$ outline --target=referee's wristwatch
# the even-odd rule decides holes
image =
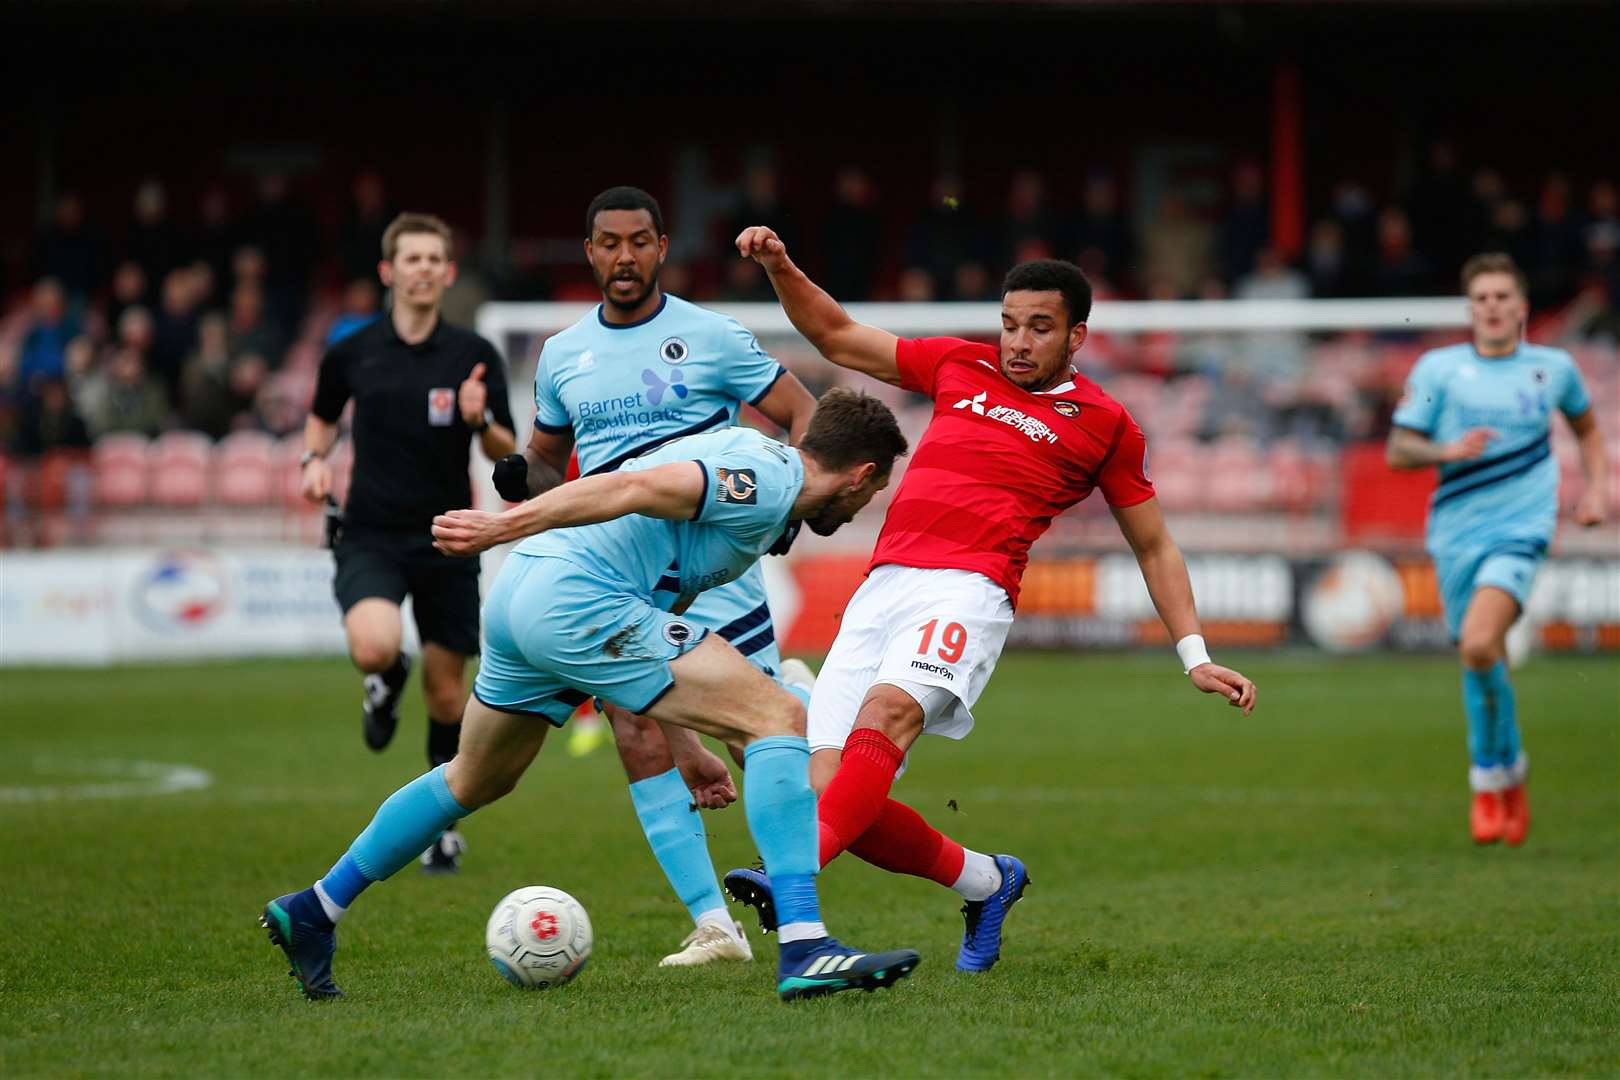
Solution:
[[[487,430],[494,421],[493,409],[486,408],[483,413],[481,423],[471,429],[476,433],[482,433]]]
[[[325,454],[312,449],[306,449],[301,455],[299,464],[301,469],[305,468],[311,461],[324,458]]]

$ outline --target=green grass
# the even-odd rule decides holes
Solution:
[[[376,757],[358,739],[358,680],[336,661],[0,673],[0,819],[5,853],[0,925],[0,1075],[479,1075],[682,1076],[1457,1075],[1620,1074],[1620,665],[1613,659],[1538,659],[1516,676],[1533,771],[1533,835],[1523,849],[1475,849],[1466,836],[1463,736],[1454,665],[1443,657],[1328,662],[1300,656],[1246,657],[1262,701],[1250,720],[1190,692],[1168,656],[1008,656],[981,704],[978,731],[964,744],[925,740],[896,792],[969,846],[1024,857],[1035,881],[1010,920],[1002,964],[978,978],[951,970],[961,925],[954,896],[928,882],[894,878],[845,856],[822,876],[824,909],[837,934],[866,948],[918,947],[920,970],[893,990],[783,1006],[774,999],[770,944],[754,965],[674,972],[654,966],[690,927],[641,839],[613,752],[571,761],[556,739],[512,797],[469,820],[466,869],[455,879],[428,879],[412,868],[366,894],[343,925],[336,969],[348,998],[324,1007],[303,1003],[255,921],[264,900],[320,875],[390,791],[421,768],[422,714],[413,689],[396,746]],[[526,883],[556,884],[583,899],[596,925],[596,955],[576,983],[543,995],[510,989],[483,958],[482,924],[501,894]],[[184,763],[212,773],[212,786],[176,794],[18,801],[14,788],[110,782],[102,762]],[[708,817],[720,869],[754,858],[740,806]]]

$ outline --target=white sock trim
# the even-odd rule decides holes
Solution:
[[[723,930],[729,935],[736,937],[736,924],[727,909],[723,906],[702,912],[694,919],[695,927],[714,926]]]
[[[345,908],[338,906],[328,894],[320,882],[315,882],[314,890],[325,914],[330,921],[336,924],[346,912]]]
[[[778,928],[779,941],[784,944],[804,940],[811,940],[830,936],[823,922],[800,922],[784,924]]]
[[[1508,786],[1517,786],[1523,783],[1527,778],[1529,763],[1528,755],[1521,750],[1520,754],[1513,764],[1507,769],[1510,782]]]
[[[992,896],[1002,883],[1002,875],[993,857],[964,848],[964,862],[962,871],[952,888],[968,901],[983,901]]]

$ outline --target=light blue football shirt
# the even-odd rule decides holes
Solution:
[[[631,515],[608,522],[551,531],[522,541],[516,553],[566,559],[607,582],[619,584],[662,610],[681,612],[701,592],[723,586],[741,577],[781,535],[805,480],[800,452],[749,428],[732,428],[683,438],[623,463],[622,470],[641,470],[673,462],[696,461],[703,469],[704,489],[697,516],[686,522]]]
[[[642,321],[624,326],[606,323],[601,307],[545,342],[535,376],[536,427],[549,432],[574,431],[582,476],[606,471],[673,438],[735,425],[740,402],[758,403],[785,372],[781,365],[760,347],[754,335],[731,318],[666,294],[658,310]]]
[[[1469,343],[1429,351],[1420,358],[1408,379],[1405,395],[1394,413],[1393,424],[1421,432],[1437,443],[1450,443],[1477,426],[1493,429],[1497,435],[1476,460],[1440,465],[1439,484],[1431,500],[1427,545],[1432,553],[1486,546],[1523,539],[1544,549],[1556,529],[1559,469],[1551,450],[1550,428],[1555,407],[1570,419],[1585,413],[1591,404],[1573,357],[1562,350],[1523,343],[1506,357],[1481,357]]]

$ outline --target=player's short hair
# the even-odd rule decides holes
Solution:
[[[399,238],[407,234],[430,234],[439,236],[444,242],[447,259],[453,258],[452,230],[445,221],[435,215],[420,213],[407,212],[397,215],[387,226],[382,236],[381,253],[384,261],[392,262],[397,255]]]
[[[1490,252],[1476,255],[1466,261],[1461,270],[1460,279],[1463,293],[1467,294],[1474,279],[1482,274],[1493,273],[1505,273],[1512,276],[1522,296],[1528,297],[1528,281],[1526,275],[1509,254],[1501,252]]]
[[[881,401],[857,390],[837,386],[821,396],[798,448],[829,469],[836,471],[867,462],[874,462],[880,475],[887,475],[892,469],[894,460],[908,452],[909,446],[892,411]]]
[[[1089,316],[1093,293],[1091,285],[1079,267],[1067,261],[1051,259],[1041,259],[1020,263],[1008,272],[1002,283],[1002,296],[1014,291],[1056,291],[1061,294],[1070,317],[1070,326],[1085,322]]]
[[[664,233],[663,220],[659,203],[651,194],[637,187],[621,185],[607,189],[595,197],[588,206],[586,218],[586,238],[593,236],[595,219],[599,212],[611,210],[645,210],[650,214],[655,233],[661,237]]]

